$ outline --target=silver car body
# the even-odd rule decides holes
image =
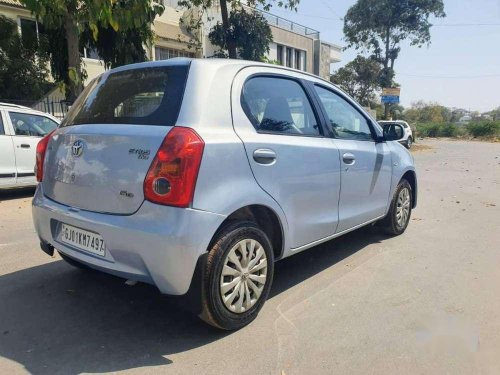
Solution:
[[[403,176],[410,176],[414,184],[414,206],[416,202],[416,177],[412,155],[397,142],[385,142],[342,140],[329,137],[309,137],[263,134],[256,132],[240,104],[243,83],[250,77],[257,75],[273,75],[299,79],[324,86],[344,97],[358,111],[369,120],[377,134],[382,134],[380,127],[363,109],[333,85],[314,76],[290,69],[253,62],[209,59],[205,60],[174,59],[126,66],[105,73],[159,66],[189,65],[189,72],[176,126],[193,128],[206,143],[193,199],[189,208],[163,206],[144,200],[143,182],[151,161],[129,157],[128,152],[131,147],[152,150],[152,157],[171,127],[159,126],[74,125],[58,129],[49,144],[45,165],[44,181],[38,186],[33,202],[33,217],[36,230],[42,242],[50,244],[59,251],[89,266],[115,275],[156,285],[163,294],[182,295],[188,291],[198,259],[204,254],[217,230],[231,214],[247,206],[264,207],[272,212],[281,227],[282,249],[275,249],[277,259],[287,257],[384,217],[389,207],[394,190]],[[106,252],[104,257],[64,244],[58,238],[62,222],[101,235],[106,245]],[[275,162],[263,165],[257,162],[254,153],[275,154]],[[78,139],[87,143],[82,157],[72,155],[71,148]],[[347,166],[342,158],[347,154],[355,156],[355,163]]]

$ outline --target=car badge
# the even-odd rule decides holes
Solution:
[[[84,147],[84,143],[82,140],[78,140],[74,142],[71,149],[72,155],[75,157],[79,157],[82,155]]]

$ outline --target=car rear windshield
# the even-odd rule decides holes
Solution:
[[[181,104],[189,67],[185,65],[130,69],[102,75],[90,83],[72,106],[61,126],[68,126],[82,124],[128,124],[173,126],[177,118]]]

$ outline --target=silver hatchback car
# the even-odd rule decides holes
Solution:
[[[75,266],[95,269],[125,278],[153,284],[164,294],[197,296],[200,317],[214,326],[225,329],[238,329],[252,321],[262,307],[271,288],[274,262],[371,223],[393,235],[404,233],[417,200],[417,181],[412,155],[396,140],[404,134],[399,128],[386,133],[359,105],[330,83],[302,72],[266,64],[236,60],[173,59],[125,66],[108,71],[88,85],[58,129],[43,139],[38,145],[36,170],[39,183],[33,202],[34,223],[44,251],[51,254],[57,249],[63,259]]]

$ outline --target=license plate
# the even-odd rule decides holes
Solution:
[[[62,224],[59,236],[59,240],[64,243],[100,256],[105,256],[105,245],[102,237],[96,233],[87,231],[82,229],[65,224]]]

